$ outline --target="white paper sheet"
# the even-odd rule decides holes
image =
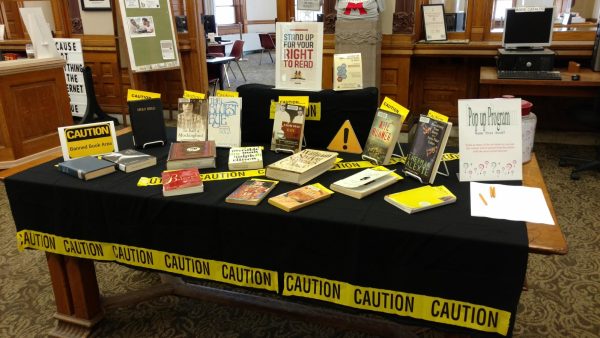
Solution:
[[[471,216],[487,217],[491,218],[512,220],[555,225],[555,224],[542,191],[540,188],[536,188],[520,186],[513,186],[498,184],[487,184],[471,182],[470,187]]]

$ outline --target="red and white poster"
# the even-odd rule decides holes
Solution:
[[[291,22],[279,23],[276,24],[276,50],[277,54],[276,67],[276,89],[306,90],[317,91],[322,90],[322,62],[323,40],[323,23],[319,22]]]

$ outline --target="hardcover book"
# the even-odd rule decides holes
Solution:
[[[362,157],[374,161],[379,165],[388,165],[391,157],[396,146],[401,129],[403,120],[404,119],[402,115],[378,109],[375,115],[364,149]]]
[[[177,142],[186,141],[207,141],[208,112],[208,108],[207,108],[204,100],[184,98],[179,98],[178,104],[177,127]]]
[[[234,147],[230,148],[228,162],[228,166],[229,170],[237,170],[258,169],[263,167],[263,160],[262,151],[263,147],[257,146],[253,146],[251,147]]]
[[[58,164],[58,169],[62,172],[83,180],[89,180],[115,172],[115,164],[112,162],[100,159],[94,156],[86,156],[65,161]]]
[[[435,179],[443,154],[452,126],[452,122],[443,122],[421,114],[416,131],[407,156],[404,167],[404,173],[409,176],[416,178],[423,183],[433,183]]]
[[[303,186],[279,195],[268,199],[268,203],[281,209],[288,212],[310,205],[322,200],[330,197],[334,192],[317,183],[314,184]]]
[[[276,151],[291,151],[295,153],[300,151],[302,147],[302,142],[304,133],[305,119],[305,107],[298,105],[286,103],[277,103],[273,125],[273,129],[271,143],[271,150]]]
[[[217,147],[239,147],[241,144],[241,120],[242,98],[238,97],[221,97],[209,96],[208,123],[208,139],[215,141]]]
[[[378,167],[365,169],[346,178],[335,182],[330,185],[330,189],[337,192],[359,199],[360,199],[391,185],[397,182],[403,178],[392,170],[380,166]]]
[[[163,192],[163,196],[172,196],[196,193],[200,193],[203,192],[203,183],[197,168],[187,168],[185,169],[171,170],[163,171],[161,175],[162,179]]]
[[[155,156],[143,153],[133,149],[127,149],[117,152],[110,153],[102,156],[102,159],[115,163],[117,165],[118,169],[127,173],[142,169],[148,167],[156,165],[157,161]]]
[[[339,153],[333,152],[309,149],[305,150],[282,159],[267,166],[266,171],[266,177],[274,179],[294,183],[301,185],[307,182],[332,168]]]
[[[216,146],[214,141],[210,140],[208,141],[180,142],[175,142],[171,144],[167,160],[167,169],[171,170],[175,169],[192,168],[216,168]]]
[[[522,164],[523,156],[522,149],[523,143],[521,107],[521,99],[515,98],[499,98],[497,99],[482,99],[458,100],[459,146],[460,157],[459,161],[460,169],[459,177],[460,181],[482,181],[519,180],[523,179]]]
[[[271,190],[273,190],[278,183],[278,181],[259,179],[248,179],[227,197],[225,201],[229,203],[248,205],[257,205],[268,195]]]
[[[137,148],[145,148],[149,146],[159,145],[162,146],[166,145],[167,140],[165,122],[164,124],[163,109],[160,98],[130,101],[128,103],[134,146]]]
[[[421,187],[416,188],[396,193],[384,196],[384,200],[388,202],[409,214],[456,202],[456,196],[444,186],[434,186],[426,185]]]

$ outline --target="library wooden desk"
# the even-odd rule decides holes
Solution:
[[[595,72],[590,69],[583,68],[577,73],[566,72],[566,69],[559,69],[561,72],[561,80],[534,80],[512,79],[497,79],[497,67],[480,67],[479,92],[479,97],[484,98],[493,98],[508,94],[512,95],[533,96],[584,97],[597,97],[600,93],[600,72]],[[574,74],[580,74],[580,80],[575,81],[570,78]]]
[[[133,303],[156,296],[169,295],[181,295],[230,305],[243,306],[252,309],[258,309],[320,322],[329,325],[367,331],[384,336],[393,336],[403,332],[409,336],[414,332],[414,327],[409,326],[385,319],[359,315],[350,312],[334,310],[324,306],[310,306],[277,298],[202,286],[183,284],[178,282],[162,284],[152,289],[104,299],[101,298],[97,282],[94,264],[92,260],[51,253],[46,253],[57,309],[55,316],[58,321],[57,327],[52,331],[51,336],[64,336],[69,333],[90,334],[95,324],[103,317],[103,309]],[[555,254],[565,254],[567,250],[565,239],[558,225],[527,224],[527,233],[530,253]],[[524,185],[541,187],[547,199],[555,221],[557,221],[537,162],[532,155],[532,161],[524,166]],[[0,178],[4,179],[42,161],[13,168],[0,172]],[[54,160],[61,155],[57,153],[53,158],[50,157],[46,160]]]

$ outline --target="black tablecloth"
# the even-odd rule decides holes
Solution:
[[[333,197],[289,214],[270,205],[265,200],[259,206],[244,206],[225,203],[225,197],[244,181],[239,179],[204,182],[204,193],[164,198],[160,185],[143,187],[136,186],[140,177],[157,177],[164,170],[168,150],[167,146],[144,150],[158,158],[158,165],[128,174],[119,172],[89,181],[83,181],[59,172],[54,166],[58,159],[7,178],[5,183],[17,230],[32,230],[72,238],[121,244],[228,262],[278,271],[281,286],[284,272],[312,275],[362,286],[428,295],[483,305],[511,312],[511,329],[525,275],[528,245],[525,223],[474,217],[470,217],[469,184],[457,182],[458,161],[449,161],[450,177],[438,176],[434,185],[443,184],[458,197],[457,203],[410,215],[382,200],[385,194],[416,187],[422,185],[409,177],[360,201],[336,192]],[[352,174],[357,170],[328,171],[309,183],[318,182],[328,187],[334,181]],[[202,173],[227,171],[228,149],[218,149],[217,169],[201,169]],[[287,155],[264,150],[264,166]],[[281,182],[269,196],[275,196],[298,186]],[[119,149],[131,148],[132,144],[130,134],[119,137]],[[340,154],[344,161],[360,160],[360,155]],[[174,139],[174,130],[169,130],[169,139]],[[400,164],[389,167],[401,169]]]

